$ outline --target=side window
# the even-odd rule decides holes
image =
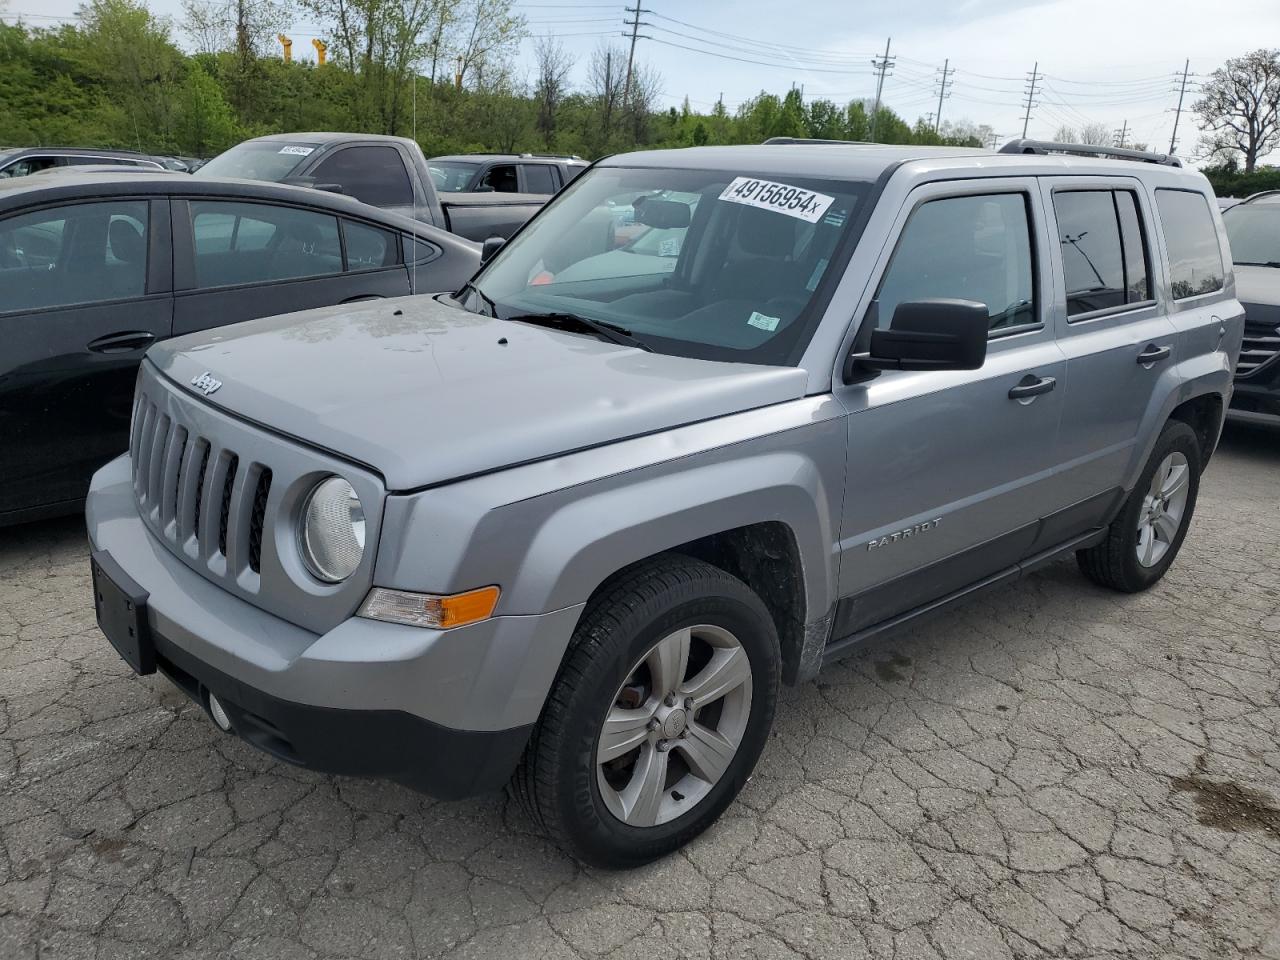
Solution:
[[[1053,200],[1062,255],[1068,317],[1123,305],[1126,301],[1124,254],[1114,195],[1110,190],[1062,191],[1054,193]]]
[[[956,298],[981,302],[988,307],[992,332],[1035,323],[1034,278],[1027,199],[1023,193],[1013,193],[946,198],[928,201],[911,213],[877,293],[879,327],[888,327],[899,303],[936,298]]]
[[[385,230],[349,221],[343,221],[343,229],[346,243],[347,271],[355,271],[390,266],[399,262],[398,242],[395,234]]]
[[[337,221],[335,217],[308,210],[262,204],[215,201],[191,201],[190,206],[194,239],[196,284],[203,288],[337,274],[342,272],[342,260]]]
[[[1114,193],[1121,227],[1121,234],[1124,250],[1126,302],[1131,303],[1143,302],[1151,298],[1148,260],[1145,235],[1136,197],[1132,191],[1123,190]]]
[[[1169,259],[1172,290],[1175,300],[1217,291],[1224,286],[1224,271],[1217,232],[1205,197],[1197,192],[1169,189],[1157,189],[1156,200]]]
[[[401,154],[392,146],[357,146],[340,149],[322,161],[309,175],[318,183],[338,183],[347,195],[375,206],[410,206],[413,202],[413,191]]]
[[[518,192],[518,183],[515,165],[504,164],[492,167],[484,176],[477,188],[480,191],[492,190],[498,192]]]
[[[140,297],[146,290],[148,240],[148,204],[144,201],[83,203],[15,216],[0,221],[0,288],[5,292],[0,311],[31,310]]]
[[[546,164],[523,164],[522,167],[526,183],[526,192],[537,194],[553,194],[556,189],[551,165]]]
[[[53,157],[28,156],[11,164],[0,171],[0,178],[24,177],[53,167],[57,165],[57,159]]]
[[[430,243],[406,235],[404,239],[406,251],[408,251],[407,262],[420,265],[431,261],[442,255],[441,249]]]

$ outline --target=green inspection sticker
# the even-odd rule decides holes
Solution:
[[[749,325],[771,332],[776,330],[780,322],[780,318],[766,315],[753,311],[747,321]]]

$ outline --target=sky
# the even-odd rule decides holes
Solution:
[[[893,64],[884,81],[884,102],[910,121],[938,110],[938,82],[944,62],[955,70],[942,107],[942,118],[990,125],[1003,140],[1022,135],[1027,77],[1036,66],[1041,75],[1026,134],[1049,139],[1059,127],[1101,122],[1116,132],[1127,126],[1126,143],[1145,143],[1161,151],[1169,149],[1181,70],[1188,59],[1191,73],[1184,108],[1194,102],[1197,83],[1228,58],[1261,46],[1280,46],[1280,1],[1235,0],[1226,14],[1197,0],[926,0],[869,4],[838,0],[810,0],[789,4],[764,0],[640,0],[643,12],[635,56],[661,74],[662,105],[679,105],[687,96],[693,109],[707,112],[721,95],[730,111],[763,89],[781,94],[796,85],[808,100],[824,96],[840,103],[875,94],[873,59],[882,56],[888,40]],[[575,59],[572,82],[582,86],[591,50],[603,42],[625,49],[624,5],[635,2],[516,0],[532,36],[522,44],[516,70],[532,80],[535,38],[554,35]],[[74,15],[77,0],[8,0],[8,16],[21,12],[47,18]],[[1193,158],[1198,154],[1194,114],[1184,109],[1178,133],[1178,154]],[[319,29],[303,16],[292,31],[295,56],[311,57],[310,38]],[[154,11],[172,16],[181,29],[181,0],[148,0]]]

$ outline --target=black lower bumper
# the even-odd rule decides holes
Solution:
[[[443,799],[455,799],[499,789],[509,779],[531,734],[532,726],[496,731],[467,731],[448,728],[400,711],[340,709],[314,706],[275,698],[222,673],[153,632],[157,667],[207,711],[207,696],[212,691],[230,717],[234,732],[249,743],[286,762],[321,772],[362,777],[386,778]]]

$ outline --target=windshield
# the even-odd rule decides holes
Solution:
[[[461,192],[466,190],[479,165],[474,163],[449,161],[430,160],[428,168],[434,185],[438,192]]]
[[[1238,265],[1261,264],[1280,264],[1280,203],[1255,202],[1235,206],[1224,212],[1223,217],[1230,244],[1233,262]]]
[[[229,149],[201,166],[193,175],[208,178],[238,178],[278,182],[287,178],[319,146],[313,143],[276,141],[247,141]]]
[[[474,285],[501,318],[524,314],[571,313],[622,326],[656,351],[700,358],[771,364],[793,363],[806,344],[839,270],[830,269],[852,245],[848,236],[853,210],[869,189],[868,183],[759,176],[751,172],[599,167],[575,180],[488,264]]]

